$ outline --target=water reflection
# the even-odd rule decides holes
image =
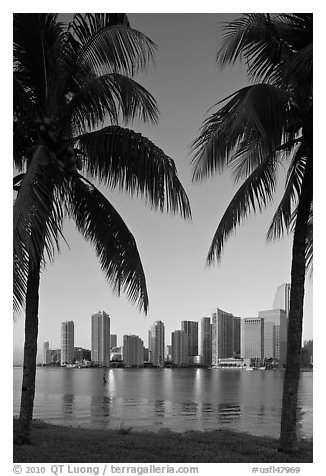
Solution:
[[[234,421],[232,420],[238,419],[242,414],[240,405],[220,404],[218,406],[218,420],[222,423],[229,423]]]
[[[282,400],[283,379],[284,373],[276,371],[256,372],[249,372],[233,370],[179,369],[111,369],[106,371],[107,382],[103,385],[103,369],[87,369],[37,368],[34,417],[61,424],[71,424],[101,428],[118,428],[122,424],[133,426],[137,429],[150,429],[154,430],[163,425],[175,431],[216,429],[226,427],[259,435],[279,436]],[[301,436],[312,437],[312,374],[305,373],[300,375],[299,394],[298,428]],[[22,373],[22,369],[14,369],[14,415],[19,413]]]
[[[163,400],[156,400],[154,406],[154,415],[157,417],[164,418],[165,412],[165,401]]]
[[[74,395],[72,394],[64,394],[62,400],[62,407],[64,415],[72,415],[74,412],[73,403],[74,405]]]

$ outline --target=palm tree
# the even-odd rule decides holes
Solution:
[[[46,262],[53,259],[59,246],[64,217],[74,219],[78,230],[94,247],[105,276],[118,294],[122,291],[146,313],[149,304],[144,272],[134,237],[116,210],[90,180],[95,178],[99,183],[145,197],[146,201],[155,209],[177,212],[185,218],[190,218],[190,208],[187,196],[178,178],[174,161],[147,138],[118,124],[122,120],[126,122],[138,118],[146,122],[156,123],[158,115],[157,105],[152,95],[133,79],[134,74],[145,69],[154,56],[155,46],[151,40],[141,33],[131,28],[125,14],[76,14],[68,26],[59,22],[56,14],[14,14],[14,165],[20,173],[14,178],[14,189],[18,192],[14,205],[14,307],[16,311],[26,304],[24,362],[20,416],[21,429],[18,442],[29,443],[35,387],[40,272]],[[102,127],[105,119],[109,120],[109,125]]]
[[[200,180],[222,171],[226,167],[231,167],[236,181],[243,181],[220,221],[209,250],[207,260],[209,264],[220,260],[225,240],[251,211],[262,211],[272,199],[280,166],[287,168],[287,178],[284,193],[268,231],[268,239],[278,238],[286,231],[294,231],[292,254],[291,287],[286,368],[284,380],[280,443],[280,450],[287,452],[293,451],[296,437],[296,415],[303,314],[305,271],[312,266],[312,213],[313,157],[312,128],[312,14],[245,14],[224,27],[224,38],[217,55],[217,61],[222,66],[244,59],[252,84],[237,91],[217,104],[225,103],[218,111],[211,114],[204,123],[198,137],[193,143],[194,159],[194,180]]]

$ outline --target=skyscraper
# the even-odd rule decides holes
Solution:
[[[164,367],[164,360],[165,338],[165,327],[163,321],[156,321],[151,327],[149,331],[149,360],[154,366],[159,367]]]
[[[240,356],[240,317],[237,317],[218,308],[213,314],[212,317],[212,365],[218,366],[219,362],[219,359],[232,358]]]
[[[117,335],[115,334],[110,334],[110,348],[113,349],[111,348],[116,348],[117,346]]]
[[[198,354],[198,322],[192,321],[182,321],[181,324],[181,330],[185,332],[187,334],[188,338],[188,355],[191,356],[197,356]]]
[[[245,318],[241,319],[241,357],[245,359],[255,359],[262,360],[264,356],[264,319],[257,317],[251,318]]]
[[[123,362],[125,367],[138,367],[144,365],[144,348],[143,341],[138,336],[134,335],[124,335],[123,340]]]
[[[50,358],[49,346],[49,342],[47,340],[43,345],[43,364],[46,365],[50,363],[51,363]]]
[[[172,332],[171,336],[172,348],[172,363],[178,366],[187,365],[189,361],[188,353],[189,355],[188,346],[189,338],[185,331],[179,330],[175,330],[177,331]]]
[[[74,358],[74,321],[66,321],[61,323],[61,364],[63,365],[68,364],[73,362]]]
[[[286,317],[288,318],[289,314],[290,304],[290,295],[291,285],[287,283],[280,285],[277,289],[274,299],[273,305],[273,309],[282,309],[286,311]]]
[[[199,354],[201,357],[201,364],[210,366],[212,362],[212,326],[210,317],[203,317],[200,322],[199,333]]]
[[[92,315],[91,320],[91,360],[97,365],[110,366],[110,318],[108,314],[104,311],[100,311],[97,313]]]
[[[286,310],[282,309],[271,309],[273,310],[259,311],[258,316],[264,319],[264,358],[272,358],[278,360],[280,364],[285,364],[286,359],[287,339],[287,332],[288,322]]]

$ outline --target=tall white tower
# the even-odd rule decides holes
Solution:
[[[110,366],[110,318],[108,314],[104,311],[100,311],[92,315],[91,320],[91,359],[93,363],[97,365]]]

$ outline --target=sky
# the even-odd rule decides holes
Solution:
[[[38,361],[42,360],[43,341],[50,341],[50,348],[60,348],[60,327],[62,321],[73,320],[75,325],[75,346],[90,348],[91,315],[100,310],[106,311],[111,317],[111,333],[118,334],[118,345],[122,344],[123,334],[138,334],[147,346],[148,330],[154,321],[161,320],[165,323],[166,344],[170,344],[171,332],[180,328],[182,319],[198,321],[203,317],[210,316],[217,307],[240,317],[256,317],[259,311],[271,309],[276,289],[281,284],[290,281],[292,235],[278,241],[266,242],[266,233],[281,195],[284,177],[280,177],[280,181],[274,202],[262,214],[250,216],[227,241],[220,264],[208,268],[205,261],[213,235],[226,208],[237,189],[229,172],[199,183],[193,183],[190,145],[197,136],[209,108],[236,90],[249,84],[244,70],[239,66],[221,71],[214,61],[221,35],[221,23],[232,19],[236,15],[214,13],[128,14],[132,27],[149,36],[158,46],[155,65],[136,79],[154,95],[160,108],[159,124],[155,126],[132,124],[128,126],[146,136],[175,161],[180,179],[188,195],[192,211],[192,220],[185,220],[178,216],[153,211],[142,198],[132,198],[123,192],[100,188],[123,218],[135,237],[145,272],[149,296],[149,310],[146,317],[123,294],[119,297],[114,295],[101,270],[93,248],[79,235],[73,222],[65,222],[64,234],[69,246],[62,242],[60,251],[53,264],[49,264],[41,277],[39,318]],[[303,340],[312,338],[312,278],[306,277]],[[24,340],[24,314],[20,313],[13,324],[14,344],[14,362],[21,362]]]

